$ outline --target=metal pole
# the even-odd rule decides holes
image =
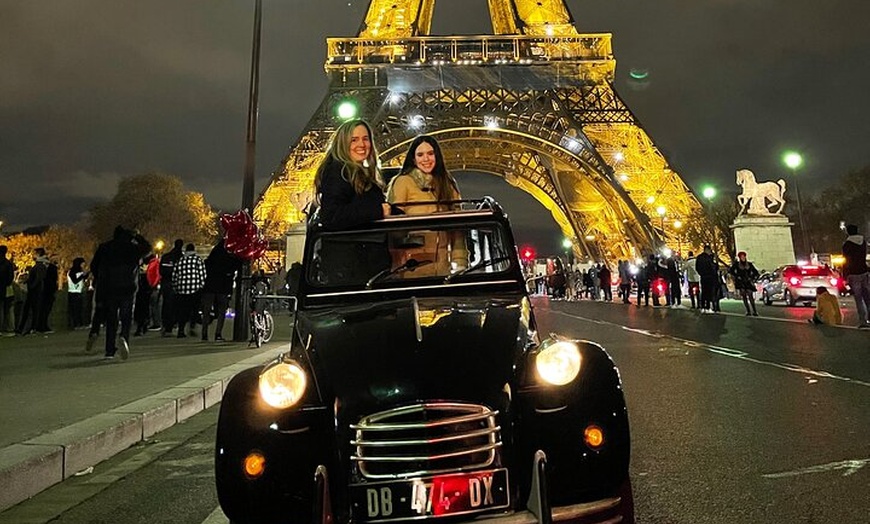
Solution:
[[[804,253],[809,257],[811,253],[811,251],[804,220],[798,181],[796,175],[796,170],[792,168],[792,176],[794,183],[798,209],[800,226],[801,230]]]
[[[247,120],[246,145],[246,155],[243,182],[241,206],[253,215],[256,141],[258,114],[259,69],[262,13],[262,0],[255,0],[255,6],[252,49],[250,82],[249,101]],[[236,294],[234,304],[235,315],[233,325],[233,340],[237,342],[247,341],[249,335],[248,330],[247,313],[248,309],[246,288],[249,284],[250,268],[250,263],[246,262],[238,273],[235,288]]]

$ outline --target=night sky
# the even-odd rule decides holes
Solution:
[[[114,196],[118,179],[156,169],[178,175],[190,189],[203,192],[211,205],[229,211],[240,204],[254,1],[233,0],[76,0],[0,0],[0,216],[6,232],[40,224],[75,222],[94,204]],[[870,164],[870,61],[870,3],[858,0],[567,0],[580,32],[611,32],[617,61],[616,87],[671,164],[695,190],[708,181],[735,192],[735,170],[751,168],[762,181],[787,175],[779,157],[789,147],[804,152],[806,164],[800,171],[802,192],[822,187],[844,173]],[[264,0],[256,192],[263,188],[327,91],[323,65],[326,36],[355,36],[368,4],[361,0]],[[557,246],[559,236],[550,215],[532,199],[491,176],[457,175],[465,196],[484,193],[503,195],[521,237],[538,236],[543,250]],[[491,30],[485,0],[437,0],[432,34],[489,34]],[[632,85],[628,75],[632,69],[649,73],[646,85]]]

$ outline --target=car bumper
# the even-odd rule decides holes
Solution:
[[[613,524],[625,522],[621,513],[623,501],[621,497],[612,497],[590,502],[552,508],[552,522],[573,522],[585,524]],[[489,524],[536,524],[541,521],[531,511],[523,511],[507,515],[502,515],[490,517],[480,517],[474,521]]]

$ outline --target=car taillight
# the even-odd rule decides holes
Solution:
[[[798,277],[794,276],[792,277],[790,277],[789,282],[791,285],[796,286],[800,285],[801,281],[802,280]]]
[[[833,276],[830,280],[831,285],[835,287],[838,285],[838,279],[834,277]]]

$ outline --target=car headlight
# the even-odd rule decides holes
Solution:
[[[582,359],[579,348],[575,343],[568,341],[559,341],[543,346],[536,358],[536,366],[539,376],[548,383],[559,386],[567,384],[574,380],[579,373]]]
[[[259,377],[259,388],[260,394],[264,401],[275,408],[285,409],[294,405],[300,401],[306,389],[307,380],[306,373],[299,364],[292,360],[283,360],[266,369]]]

